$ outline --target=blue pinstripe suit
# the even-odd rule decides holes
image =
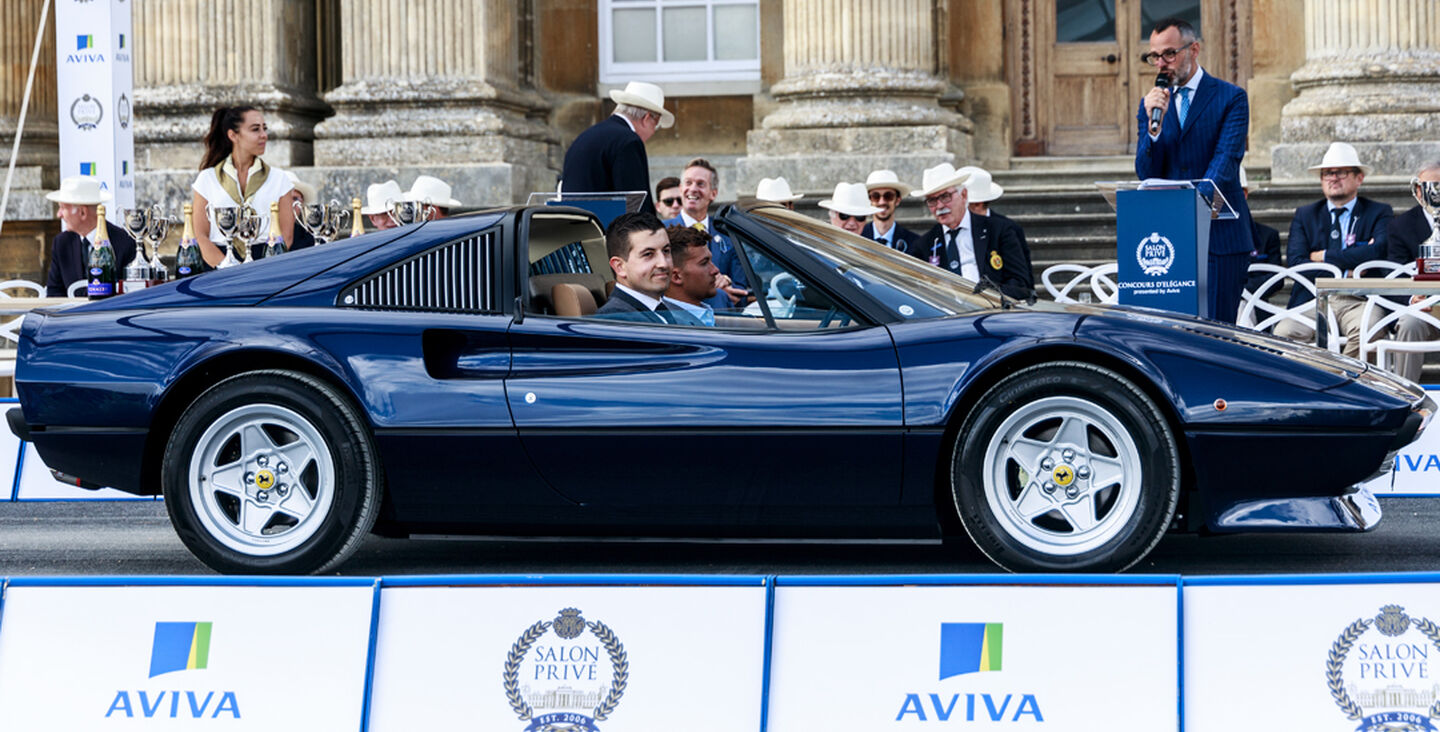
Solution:
[[[1250,253],[1253,249],[1250,213],[1239,183],[1239,167],[1245,151],[1249,124],[1248,97],[1243,89],[1218,79],[1207,72],[1202,77],[1189,107],[1185,126],[1181,128],[1176,107],[1179,95],[1173,93],[1160,133],[1155,141],[1150,140],[1143,100],[1137,114],[1139,134],[1134,167],[1139,178],[1211,179],[1240,217],[1236,220],[1212,221],[1209,244],[1209,293],[1211,318],[1232,324],[1236,318]]]

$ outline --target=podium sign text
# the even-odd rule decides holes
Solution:
[[[1192,188],[1121,191],[1117,193],[1117,226],[1118,302],[1123,305],[1150,307],[1209,318],[1208,293],[1208,248],[1210,210]]]

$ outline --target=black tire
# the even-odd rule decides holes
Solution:
[[[172,431],[162,459],[162,486],[168,512],[177,534],[194,555],[211,568],[226,574],[304,574],[324,572],[338,566],[356,549],[374,524],[379,508],[382,482],[379,463],[365,421],[349,400],[321,380],[295,371],[265,370],[231,376],[208,389],[185,410]]]
[[[1179,453],[1173,432],[1159,408],[1140,388],[1114,372],[1085,362],[1059,362],[1028,367],[1008,376],[986,392],[965,419],[952,454],[951,487],[959,518],[973,542],[995,563],[1011,571],[1121,571],[1143,558],[1163,536],[1175,511],[1181,484]]]

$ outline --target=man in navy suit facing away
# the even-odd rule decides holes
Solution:
[[[648,161],[645,144],[659,128],[670,128],[674,123],[674,115],[664,108],[664,94],[657,85],[631,81],[624,90],[612,90],[609,97],[618,105],[611,116],[585,130],[572,142],[565,155],[561,181],[561,193],[651,191]],[[655,214],[654,202],[647,196],[641,209]]]
[[[1156,86],[1144,96],[1137,115],[1139,129],[1135,165],[1137,177],[1213,181],[1238,216],[1235,220],[1212,220],[1209,240],[1208,289],[1210,318],[1232,324],[1236,320],[1252,245],[1250,213],[1237,179],[1248,133],[1248,99],[1244,90],[1204,72],[1197,60],[1203,43],[1192,25],[1180,18],[1167,18],[1156,23],[1150,37],[1150,51],[1141,57],[1171,79],[1171,90]],[[1159,130],[1151,131],[1151,115],[1157,109],[1163,115]]]

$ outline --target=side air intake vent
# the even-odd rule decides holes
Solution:
[[[495,234],[491,232],[435,248],[392,266],[353,285],[341,293],[341,306],[369,309],[408,310],[485,313],[497,311],[494,278],[496,267]]]

